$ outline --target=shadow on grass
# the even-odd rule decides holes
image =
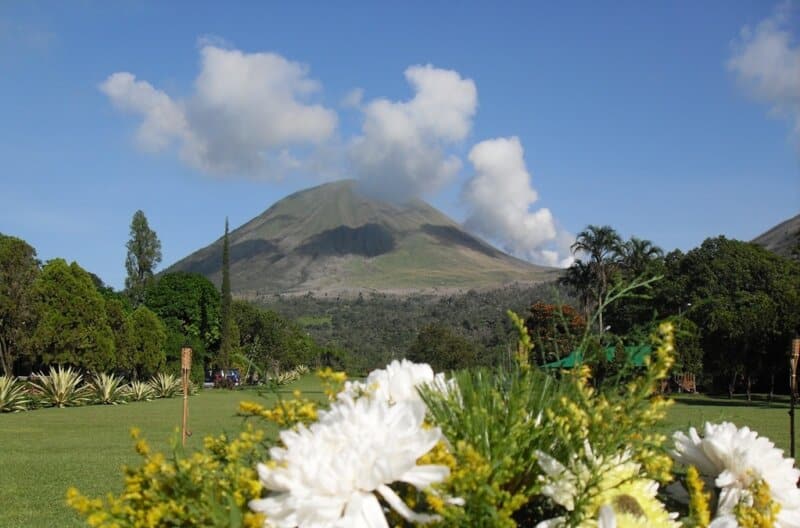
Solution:
[[[748,401],[744,395],[736,395],[732,398],[722,395],[704,395],[672,394],[673,398],[677,403],[692,406],[708,406],[731,407],[756,408],[789,409],[790,405],[788,396],[783,395],[774,397],[772,401],[765,395],[753,395],[752,400]]]

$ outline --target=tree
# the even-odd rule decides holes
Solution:
[[[584,318],[588,320],[590,310],[592,307],[594,276],[593,278],[592,270],[589,264],[580,259],[575,259],[572,265],[565,270],[564,274],[559,278],[559,283],[566,286],[576,294],[584,313]]]
[[[225,368],[229,367],[233,349],[231,321],[232,321],[231,308],[232,297],[231,296],[230,273],[229,236],[228,221],[226,217],[225,226],[225,231],[223,243],[222,270],[221,299],[221,336],[220,345],[219,364]]]
[[[429,363],[435,371],[448,371],[470,367],[477,363],[477,351],[474,345],[466,339],[454,333],[446,326],[439,324],[431,324],[422,329],[408,351],[407,356],[411,361]]]
[[[125,282],[126,289],[135,306],[139,306],[143,301],[146,288],[152,280],[155,268],[162,258],[161,249],[161,244],[155,232],[149,227],[147,219],[140,209],[134,213],[130,228],[130,238],[126,245],[127,249],[126,265],[127,275]]]
[[[232,327],[238,328],[240,348],[246,359],[262,373],[293,367],[300,364],[307,364],[319,358],[319,350],[313,339],[299,326],[271,310],[264,310],[243,301],[233,301],[231,308],[232,316]]]
[[[537,302],[530,306],[530,314],[525,322],[526,326],[534,344],[533,356],[542,363],[555,361],[571,353],[582,340],[586,327],[586,320],[571,306],[564,304],[559,305]]]
[[[199,274],[182,272],[164,274],[146,290],[145,305],[157,314],[168,327],[174,328],[186,335],[200,338],[208,349],[216,349],[220,336],[220,295],[215,286],[206,278]]]
[[[218,348],[220,335],[220,295],[215,286],[204,276],[195,273],[178,272],[164,274],[147,288],[145,298],[145,305],[158,315],[167,327],[166,361],[168,370],[180,372],[180,348],[188,344],[193,350],[193,376],[201,375],[206,363],[210,361],[209,352]]]
[[[663,250],[659,247],[655,245],[649,240],[641,239],[634,236],[620,247],[620,264],[630,277],[634,278],[646,273],[652,262],[663,257]]]
[[[690,251],[685,255],[667,256],[666,278],[656,286],[662,290],[657,296],[665,305],[661,311],[676,313],[684,306],[692,305],[685,313],[700,329],[700,338],[704,353],[704,366],[720,381],[724,380],[731,395],[740,379],[744,379],[747,387],[751,387],[759,375],[767,374],[773,381],[777,372],[785,368],[786,354],[790,340],[800,328],[800,265],[751,243],[718,237],[705,240],[701,246]],[[681,291],[675,293],[673,284],[679,284]]]
[[[571,246],[572,252],[583,252],[587,254],[589,259],[587,264],[593,285],[591,298],[598,307],[610,287],[611,276],[619,259],[622,246],[622,241],[618,233],[610,226],[600,226],[590,225],[576,236],[576,242]],[[601,333],[604,329],[602,309],[598,314],[599,329]]]
[[[107,320],[113,336],[115,355],[115,368],[125,371],[132,371],[134,367],[133,358],[133,331],[127,308],[122,300],[115,298],[105,298],[105,304]]]
[[[155,374],[165,364],[166,356],[164,348],[167,340],[166,328],[156,314],[144,306],[139,306],[130,316],[132,334],[131,361],[134,378],[145,377]]]
[[[38,321],[31,340],[32,347],[39,355],[38,359],[43,365],[54,364],[70,365],[98,372],[110,369],[114,364],[114,336],[108,324],[104,299],[96,289],[90,275],[76,263],[68,264],[62,259],[53,259],[45,265],[33,284],[33,294],[38,316]]]
[[[35,312],[31,294],[33,284],[39,272],[39,262],[36,258],[36,250],[21,239],[0,234],[0,362],[4,375],[12,376],[15,363],[22,353],[25,342],[30,336],[35,324]]]

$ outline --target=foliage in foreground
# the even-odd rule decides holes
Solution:
[[[345,382],[343,373],[322,372],[330,401],[322,406],[298,393],[270,408],[244,401],[239,411],[256,419],[235,439],[208,439],[200,453],[152,454],[140,440],[136,446],[145,463],[127,471],[123,493],[93,500],[71,489],[67,501],[93,526],[162,526],[369,527],[428,525],[437,527],[638,528],[676,528],[791,527],[800,524],[800,492],[795,485],[800,473],[768,440],[733,424],[708,424],[703,432],[676,433],[671,453],[665,435],[652,433],[670,403],[655,391],[673,363],[673,328],[665,323],[654,337],[655,351],[641,373],[619,369],[613,376],[591,361],[558,375],[545,373],[529,363],[530,341],[521,318],[513,317],[521,333],[516,363],[504,369],[476,369],[459,372],[448,378],[424,364],[395,361],[361,381]],[[686,466],[688,503],[667,499],[661,485],[674,479],[673,458]],[[270,439],[264,420],[284,428],[277,439]],[[717,488],[713,497],[708,491],[709,482]]]

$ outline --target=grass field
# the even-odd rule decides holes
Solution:
[[[172,441],[181,422],[182,397],[114,406],[92,406],[61,409],[53,408],[0,416],[0,527],[36,528],[82,526],[80,519],[64,504],[65,490],[71,485],[91,496],[99,496],[111,491],[120,491],[122,486],[121,466],[138,462],[129,433],[131,427],[138,426],[154,450],[170,452]],[[236,416],[239,401],[246,399],[261,401],[258,392],[251,390],[242,391],[204,390],[189,399],[189,428],[193,433],[187,442],[187,450],[201,447],[203,437],[228,431],[237,432],[243,419]],[[309,376],[289,386],[288,390],[320,391],[315,376]]]
[[[133,451],[129,431],[132,426],[140,427],[154,449],[168,451],[181,417],[182,400],[177,398],[117,406],[95,406],[65,409],[46,409],[23,413],[0,415],[0,527],[36,528],[82,526],[79,520],[64,504],[65,491],[71,485],[93,497],[121,489],[121,465],[137,463],[138,458]],[[704,396],[680,395],[671,410],[663,429],[668,432],[709,421],[729,420],[741,425],[747,425],[772,439],[781,447],[787,449],[789,444],[787,405],[786,400],[771,404],[761,400],[749,403],[742,399],[713,398]],[[193,435],[187,444],[188,449],[197,448],[205,435],[237,430],[242,422],[235,414],[239,400],[260,398],[256,391],[230,391],[208,390],[190,398],[190,425]],[[314,377],[306,377],[287,389],[320,390]]]

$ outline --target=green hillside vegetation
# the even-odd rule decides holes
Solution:
[[[262,214],[230,233],[231,282],[233,293],[239,297],[260,298],[273,293],[301,293],[354,295],[359,292],[382,291],[401,293],[447,289],[494,288],[517,281],[528,283],[556,278],[557,270],[536,266],[507,255],[474,236],[463,231],[457,223],[421,200],[400,205],[366,197],[359,192],[354,181],[341,181],[323,185],[293,194],[279,201]],[[217,284],[221,283],[222,238],[172,265],[167,271],[188,271],[202,274]]]
[[[449,336],[471,343],[464,350],[465,356],[476,357],[468,362],[483,365],[493,365],[507,360],[511,347],[516,341],[515,329],[506,314],[508,308],[525,315],[534,300],[553,302],[571,300],[567,291],[555,283],[545,283],[527,287],[513,286],[486,291],[472,290],[458,295],[391,295],[383,293],[365,294],[355,297],[273,296],[260,302],[262,306],[300,324],[322,347],[328,361],[334,366],[345,367],[352,372],[364,372],[383,365],[395,358],[406,357],[422,331],[432,324],[446,328]],[[428,359],[438,364],[437,358]]]

